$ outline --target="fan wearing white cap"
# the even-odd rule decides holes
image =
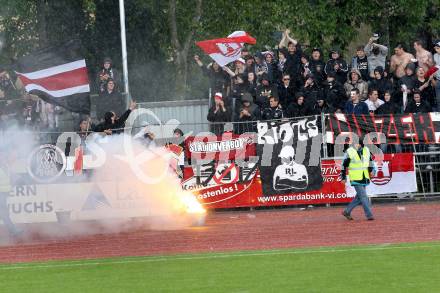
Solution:
[[[225,122],[229,122],[230,120],[230,113],[226,106],[225,105],[223,98],[223,94],[219,92],[217,92],[214,96],[214,105],[210,108],[207,116],[207,120],[213,123],[211,129],[213,133],[217,135],[221,135],[222,134],[224,130],[224,126]]]

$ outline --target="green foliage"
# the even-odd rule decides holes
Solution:
[[[10,63],[12,59],[30,52],[36,47],[36,43],[38,39],[37,28],[36,24],[37,22],[35,1],[29,0],[0,0],[0,25],[4,46],[2,51],[0,60],[1,62]]]

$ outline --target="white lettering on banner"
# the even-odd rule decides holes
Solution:
[[[195,153],[205,153],[209,152],[213,153],[218,152],[225,152],[233,150],[244,149],[245,145],[253,141],[249,138],[240,138],[236,139],[222,141],[206,142],[190,142],[189,147],[190,152]]]
[[[350,198],[354,197],[354,195],[343,193],[337,193],[333,192],[329,193],[325,193],[319,192],[321,193],[312,194],[306,193],[286,195],[272,196],[262,197],[258,197],[258,201],[261,203],[283,203],[299,201],[314,201],[318,200],[323,201],[333,199],[341,199]]]
[[[220,186],[217,190],[213,191],[207,191],[203,193],[198,195],[198,198],[201,199],[206,199],[208,198],[226,194],[234,192],[234,188],[232,186],[228,187],[224,187]],[[237,186],[235,183],[235,191],[237,191]]]
[[[257,122],[258,136],[258,144],[277,144],[281,141],[282,142],[288,142],[296,136],[298,139],[298,141],[306,141],[311,138],[318,136],[319,132],[317,125],[317,117],[314,117],[313,121],[307,118],[296,121],[291,121],[283,123],[278,126],[275,122]],[[269,125],[273,126],[270,128],[270,132],[269,129]]]

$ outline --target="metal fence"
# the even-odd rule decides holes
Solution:
[[[148,125],[150,131],[156,134],[157,138],[172,137],[172,129],[179,128],[186,134],[190,134],[194,135],[201,132],[207,132],[214,123],[209,123],[206,119],[209,107],[209,100],[195,100],[191,101],[180,101],[140,103],[138,107],[149,109],[153,115],[147,115],[140,118],[133,127],[133,133]],[[427,199],[436,197],[440,198],[440,145],[402,145],[402,152],[412,152],[415,156],[415,162],[418,191],[417,193],[381,196],[382,199]],[[37,131],[36,134],[37,139],[36,143],[55,143],[57,138],[61,131]],[[326,136],[323,130],[323,144],[321,158],[324,159],[335,158],[331,149],[335,146],[326,142]],[[234,130],[239,122],[226,123],[225,130]],[[326,129],[326,120],[322,115],[321,120],[321,129]],[[0,128],[0,139],[7,139],[2,133]],[[390,148],[387,152],[396,152],[396,149]],[[76,131],[78,127],[74,127],[69,131]]]

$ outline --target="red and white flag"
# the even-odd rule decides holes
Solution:
[[[38,96],[49,103],[61,106],[73,112],[85,113],[89,113],[90,109],[90,89],[86,62],[79,51],[80,44],[76,41],[72,40],[59,47],[51,47],[42,49],[19,59],[16,73],[28,93],[34,94]]]
[[[235,31],[226,38],[222,38],[197,42],[196,45],[198,46],[216,62],[221,66],[224,66],[231,62],[235,61],[241,57],[241,53],[244,43],[251,44],[256,44],[256,39],[252,37],[247,33],[243,31]]]
[[[417,192],[417,186],[414,159],[414,155],[411,153],[397,153],[395,154],[385,154],[381,162],[376,161],[374,162],[376,171],[374,176],[371,178],[371,182],[367,187],[367,194],[373,196],[383,194],[398,194],[412,192]],[[348,194],[354,196],[355,192],[354,188],[350,186],[347,190]]]

